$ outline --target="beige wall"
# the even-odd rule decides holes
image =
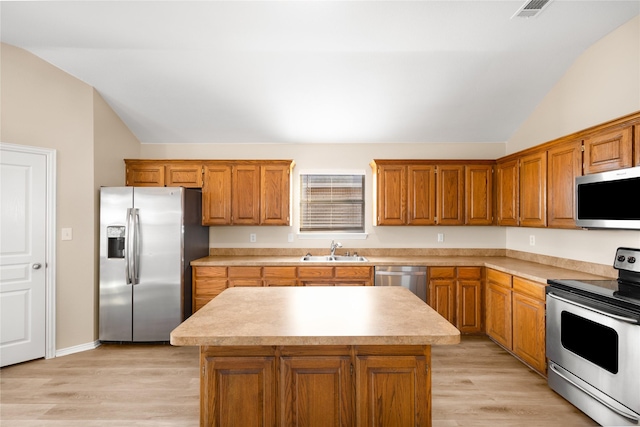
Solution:
[[[625,115],[640,110],[640,15],[616,30],[586,50],[542,101],[530,116],[508,141],[507,152],[512,153]],[[506,248],[612,265],[616,247],[621,246],[640,247],[640,231],[572,230],[561,230],[521,228],[508,228]],[[528,242],[531,234],[536,235],[536,244],[533,248]]]
[[[57,149],[57,204],[56,211],[58,240],[57,244],[56,311],[56,346],[58,350],[91,343],[97,339],[96,328],[96,283],[97,259],[94,255],[96,236],[96,203],[97,187],[103,183],[123,185],[122,155],[117,150],[135,156],[139,151],[139,143],[100,98],[91,87],[24,50],[1,43],[0,138],[2,142]],[[60,228],[73,228],[73,241],[59,241]],[[122,148],[131,144],[133,151]],[[116,152],[109,153],[110,143]]]

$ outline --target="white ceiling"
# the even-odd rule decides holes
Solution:
[[[142,143],[189,143],[494,142],[506,141],[572,64],[589,46],[640,13],[640,0],[610,1],[553,0],[535,19],[511,18],[525,2],[521,0],[474,1],[348,1],[150,1],[0,2],[1,41],[25,49],[96,88]]]

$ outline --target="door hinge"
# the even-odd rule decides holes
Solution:
[[[353,371],[354,371],[352,362],[350,365],[350,375],[353,376]]]
[[[206,367],[204,364],[202,367],[202,375],[204,378],[206,371]]]

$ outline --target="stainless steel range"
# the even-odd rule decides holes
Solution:
[[[618,248],[613,266],[618,272],[618,280],[548,280],[547,295],[546,344],[548,363],[548,383],[550,387],[600,424],[606,426],[632,426],[640,424],[640,249]]]

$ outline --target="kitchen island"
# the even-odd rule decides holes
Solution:
[[[460,338],[459,331],[411,292],[401,287],[238,287],[227,289],[179,326],[171,334],[171,344],[179,346],[199,346],[201,371],[200,422],[201,426],[388,426],[392,425],[431,426],[431,346],[458,344]]]

